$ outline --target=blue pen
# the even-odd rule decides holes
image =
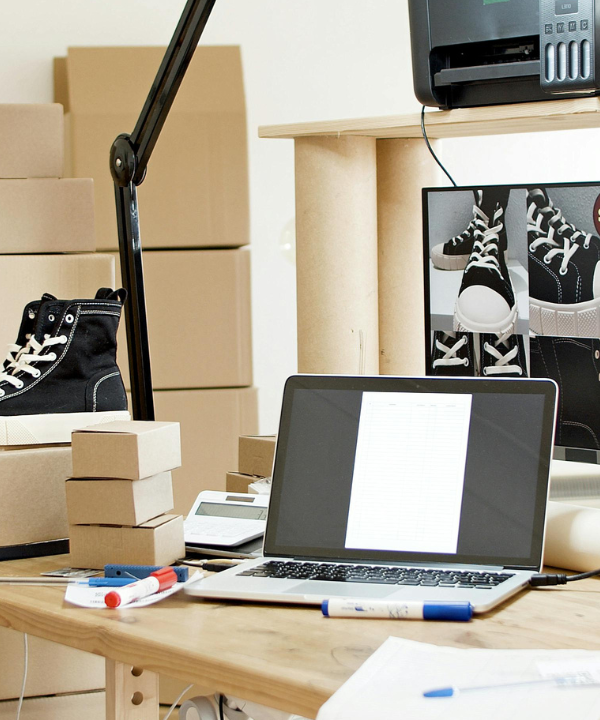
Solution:
[[[570,676],[514,682],[483,686],[475,686],[460,688],[451,686],[428,691],[424,692],[422,696],[430,698],[454,697],[462,693],[481,690],[492,690],[525,686],[549,684],[561,687],[571,687],[595,685],[599,684],[597,680],[589,673],[585,672],[581,672]]]
[[[461,601],[432,603],[411,601],[406,602],[382,600],[359,600],[343,598],[331,598],[323,601],[321,607],[323,615],[327,617],[362,617],[400,619],[441,620],[454,621],[467,621],[471,619],[473,614],[473,606],[468,602]]]

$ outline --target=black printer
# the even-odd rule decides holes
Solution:
[[[477,106],[596,95],[600,93],[600,54],[595,52],[600,30],[600,0],[408,0],[409,8],[414,86],[416,96],[423,105],[447,108]]]

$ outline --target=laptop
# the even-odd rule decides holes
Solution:
[[[195,597],[319,605],[324,599],[341,598],[436,602],[463,600],[471,603],[475,612],[486,612],[527,585],[530,577],[541,569],[549,474],[556,412],[557,388],[553,381],[542,379],[477,378],[296,375],[287,380],[284,390],[270,501],[262,556],[186,586],[186,592]]]

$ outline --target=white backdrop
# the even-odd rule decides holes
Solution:
[[[276,431],[283,380],[296,370],[295,273],[290,257],[280,247],[283,230],[294,216],[293,141],[257,139],[258,125],[415,112],[419,109],[413,94],[406,0],[218,0],[202,40],[203,44],[238,44],[242,47],[248,116],[250,167],[254,367],[255,383],[260,391],[260,429],[264,434]],[[186,0],[0,0],[2,23],[0,50],[0,103],[52,102],[52,59],[75,45],[167,45]],[[589,180],[600,179],[600,132],[590,131],[445,141],[444,160],[459,184]]]

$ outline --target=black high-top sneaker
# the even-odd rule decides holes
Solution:
[[[436,331],[434,334],[432,356],[432,369],[431,374],[435,376],[475,376],[475,361],[473,335],[467,332],[458,334],[453,332]]]
[[[55,296],[48,294],[44,294],[41,299],[29,303],[25,306],[16,342],[8,345],[8,349],[6,357],[0,366],[0,372],[7,372],[9,369],[14,368],[19,357],[26,347],[31,337],[40,304],[48,300],[55,300]]]
[[[523,335],[501,333],[497,334],[481,333],[480,338],[480,372],[482,376],[491,377],[527,377],[527,362]]]
[[[475,240],[472,252],[465,268],[454,312],[454,331],[464,331],[509,334],[514,332],[517,316],[517,307],[513,289],[505,259],[507,248],[507,239],[503,223],[500,222],[487,230]]]
[[[431,259],[436,268],[446,270],[463,270],[466,266],[476,238],[481,236],[490,226],[490,219],[481,208],[483,196],[482,190],[477,190],[475,194],[476,201],[473,207],[473,218],[463,232],[444,243],[438,244],[431,249]],[[491,224],[495,226],[501,221],[504,211],[502,207],[497,207],[492,220]]]
[[[529,259],[530,327],[535,333],[543,335],[586,337],[600,336],[600,239],[590,233],[585,234],[567,222],[558,208],[554,207],[547,193],[541,188],[529,190],[527,220]]]
[[[93,300],[47,300],[41,303],[35,320],[34,331],[24,351],[19,356],[15,366],[0,374],[0,445],[69,443],[73,429],[115,420],[128,420],[127,400],[120,372],[116,364],[116,336],[125,292],[101,288]]]
[[[559,387],[559,399],[555,443],[562,446],[600,450],[600,414],[597,410],[600,406],[600,340],[595,338],[546,337],[539,336],[530,338],[530,368],[532,377],[546,377],[555,380]]]

